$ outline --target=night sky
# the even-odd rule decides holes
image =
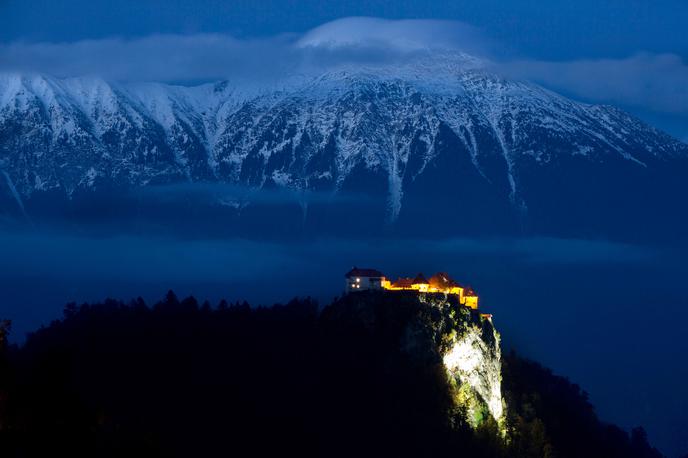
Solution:
[[[65,301],[97,300],[107,296],[158,299],[171,287],[180,295],[268,303],[310,293],[324,304],[341,291],[344,272],[355,264],[378,268],[393,276],[445,270],[477,289],[503,335],[505,344],[567,376],[588,391],[602,418],[626,427],[645,425],[650,441],[670,456],[688,452],[687,345],[682,324],[688,317],[686,247],[635,246],[606,242],[548,239],[522,240],[320,240],[280,241],[202,239],[122,233],[115,229],[92,237],[70,233],[0,233],[0,286],[5,300],[0,306],[0,316],[14,319],[14,340],[21,341],[24,333],[58,316]],[[479,2],[422,0],[300,1],[138,0],[6,0],[0,2],[0,71],[38,71],[65,77],[92,74],[125,81],[152,80],[188,85],[234,75],[241,70],[269,74],[275,58],[283,65],[300,58],[293,45],[310,39],[371,40],[393,50],[401,36],[421,45],[436,41],[487,58],[508,75],[531,80],[578,100],[616,105],[684,141],[688,140],[688,2],[681,0],[541,1],[483,0]],[[376,18],[375,35],[354,16]],[[180,69],[173,66],[181,52],[188,65]],[[263,278],[271,278],[271,288],[265,288]]]

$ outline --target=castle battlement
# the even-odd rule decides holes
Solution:
[[[449,294],[458,296],[459,303],[473,309],[478,309],[478,296],[471,287],[461,285],[444,272],[438,272],[427,279],[421,272],[413,278],[407,277],[400,277],[393,281],[389,280],[380,270],[355,267],[345,274],[346,283],[345,288],[347,293],[369,290],[376,290],[399,291],[403,290],[414,291],[421,293],[438,293]]]

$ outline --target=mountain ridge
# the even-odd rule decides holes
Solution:
[[[418,216],[419,201],[449,192],[457,203],[477,208],[488,206],[501,219],[504,214],[511,227],[523,226],[531,211],[542,212],[540,183],[564,167],[584,180],[595,173],[658,183],[670,168],[682,175],[688,171],[688,146],[614,107],[579,103],[530,83],[506,80],[482,68],[480,63],[460,54],[455,61],[413,61],[397,69],[373,72],[376,67],[344,67],[320,74],[290,76],[274,87],[260,82],[242,86],[227,81],[187,87],[152,83],[111,83],[95,78],[56,79],[45,76],[0,75],[0,167],[22,200],[30,200],[33,193],[59,190],[67,196],[105,186],[133,187],[184,182],[212,182],[234,184],[257,190],[269,188],[338,194],[351,191],[370,195],[387,222],[397,224],[407,216]],[[451,191],[438,182],[464,182]],[[575,194],[575,182],[570,189],[560,187],[565,194]]]

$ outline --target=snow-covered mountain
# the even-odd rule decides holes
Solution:
[[[502,232],[526,231],[590,235],[613,234],[619,225],[644,224],[677,208],[688,171],[688,146],[613,107],[578,103],[530,83],[505,80],[487,71],[479,61],[463,54],[438,55],[397,66],[343,66],[320,73],[287,77],[274,84],[234,84],[227,82],[190,87],[156,84],[116,84],[93,78],[58,79],[40,75],[6,74],[0,76],[0,189],[0,203],[32,213],[31,205],[47,196],[64,196],[64,202],[105,189],[128,189],[157,184],[184,183],[219,183],[244,187],[253,191],[283,189],[302,195],[305,190],[333,197],[333,202],[302,201],[299,212],[308,207],[308,217],[330,220],[335,196],[352,195],[359,201],[340,206],[336,214],[356,212],[402,230],[420,225],[429,233]],[[238,211],[252,202],[223,207]]]

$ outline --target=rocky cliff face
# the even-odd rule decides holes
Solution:
[[[500,337],[490,320],[459,304],[455,297],[437,293],[421,293],[402,291],[368,292],[351,293],[330,307],[325,314],[328,320],[334,317],[364,327],[370,334],[383,335],[396,346],[398,351],[422,367],[440,366],[446,374],[451,397],[455,408],[471,426],[478,427],[490,418],[504,431],[506,412],[501,387],[501,360]]]
[[[501,352],[499,342],[499,335],[493,326],[471,324],[465,328],[461,334],[451,334],[451,346],[444,352],[443,360],[457,393],[456,402],[467,409],[469,423],[474,427],[479,426],[489,414],[499,425],[503,426],[505,417],[505,407],[501,389]]]

